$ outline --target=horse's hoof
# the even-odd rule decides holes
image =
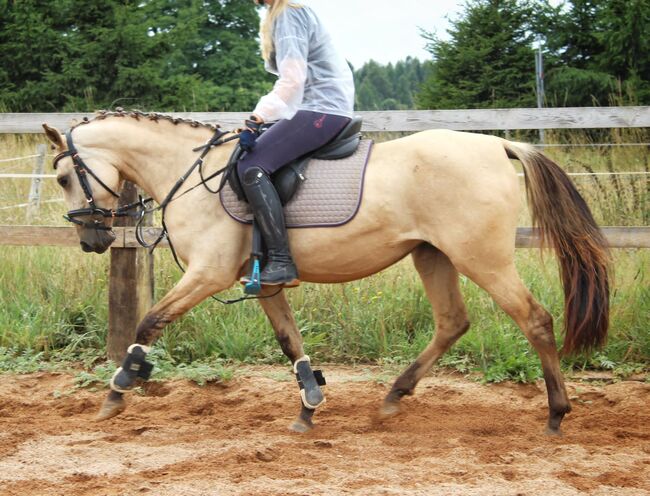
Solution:
[[[301,418],[297,418],[289,427],[289,429],[295,432],[304,433],[308,432],[314,428],[314,424],[310,421],[307,421]]]
[[[387,419],[393,417],[397,415],[401,412],[400,404],[395,402],[384,402],[382,406],[379,411],[379,415],[380,419]]]
[[[548,427],[545,430],[545,435],[553,437],[563,437],[563,433],[562,432],[559,428],[555,429]]]
[[[126,409],[126,401],[122,398],[117,399],[106,399],[97,415],[96,414],[95,421],[98,422],[103,421],[109,419],[118,415]]]

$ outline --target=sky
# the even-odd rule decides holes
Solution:
[[[382,64],[394,63],[409,56],[415,57],[427,61],[431,56],[424,48],[426,41],[419,33],[419,27],[428,32],[435,31],[440,38],[447,39],[446,32],[450,20],[463,10],[464,0],[438,0],[434,1],[420,0],[299,0],[299,3],[310,5],[319,16],[329,31],[343,55],[355,68],[359,68],[371,59]]]

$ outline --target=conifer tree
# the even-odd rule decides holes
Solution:
[[[563,12],[559,13],[553,26],[546,34],[547,46],[551,62],[546,74],[546,92],[549,105],[583,106],[650,102],[650,0],[570,0]]]
[[[529,3],[513,0],[469,0],[462,17],[452,22],[452,27],[448,30],[450,37],[449,41],[443,41],[432,33],[424,33],[424,37],[429,41],[427,47],[434,59],[432,74],[423,86],[417,98],[419,108],[478,108],[525,107],[535,105],[535,85],[534,56],[532,46],[534,35],[530,27],[533,16]]]
[[[138,2],[123,0],[23,0],[0,3],[0,106],[11,111],[83,111],[120,106],[162,111],[250,110],[262,93],[270,88],[271,80],[264,72],[256,39],[259,20],[253,3],[234,0],[207,2],[200,0],[142,0]]]

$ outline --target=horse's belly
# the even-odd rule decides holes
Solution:
[[[291,249],[299,269],[300,278],[305,281],[326,283],[351,281],[365,277],[381,271],[405,257],[422,241],[408,236],[401,236],[396,233],[391,233],[389,229],[374,233],[360,232],[356,236],[341,232],[342,227],[311,230],[316,232],[296,233],[291,242]]]

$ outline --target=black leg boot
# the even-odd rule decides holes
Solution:
[[[278,285],[295,286],[299,284],[297,269],[293,261],[289,250],[288,237],[285,225],[283,208],[276,190],[268,175],[260,167],[250,167],[244,174],[242,184],[245,193],[268,250],[268,260],[261,274],[260,279],[262,285]]]

